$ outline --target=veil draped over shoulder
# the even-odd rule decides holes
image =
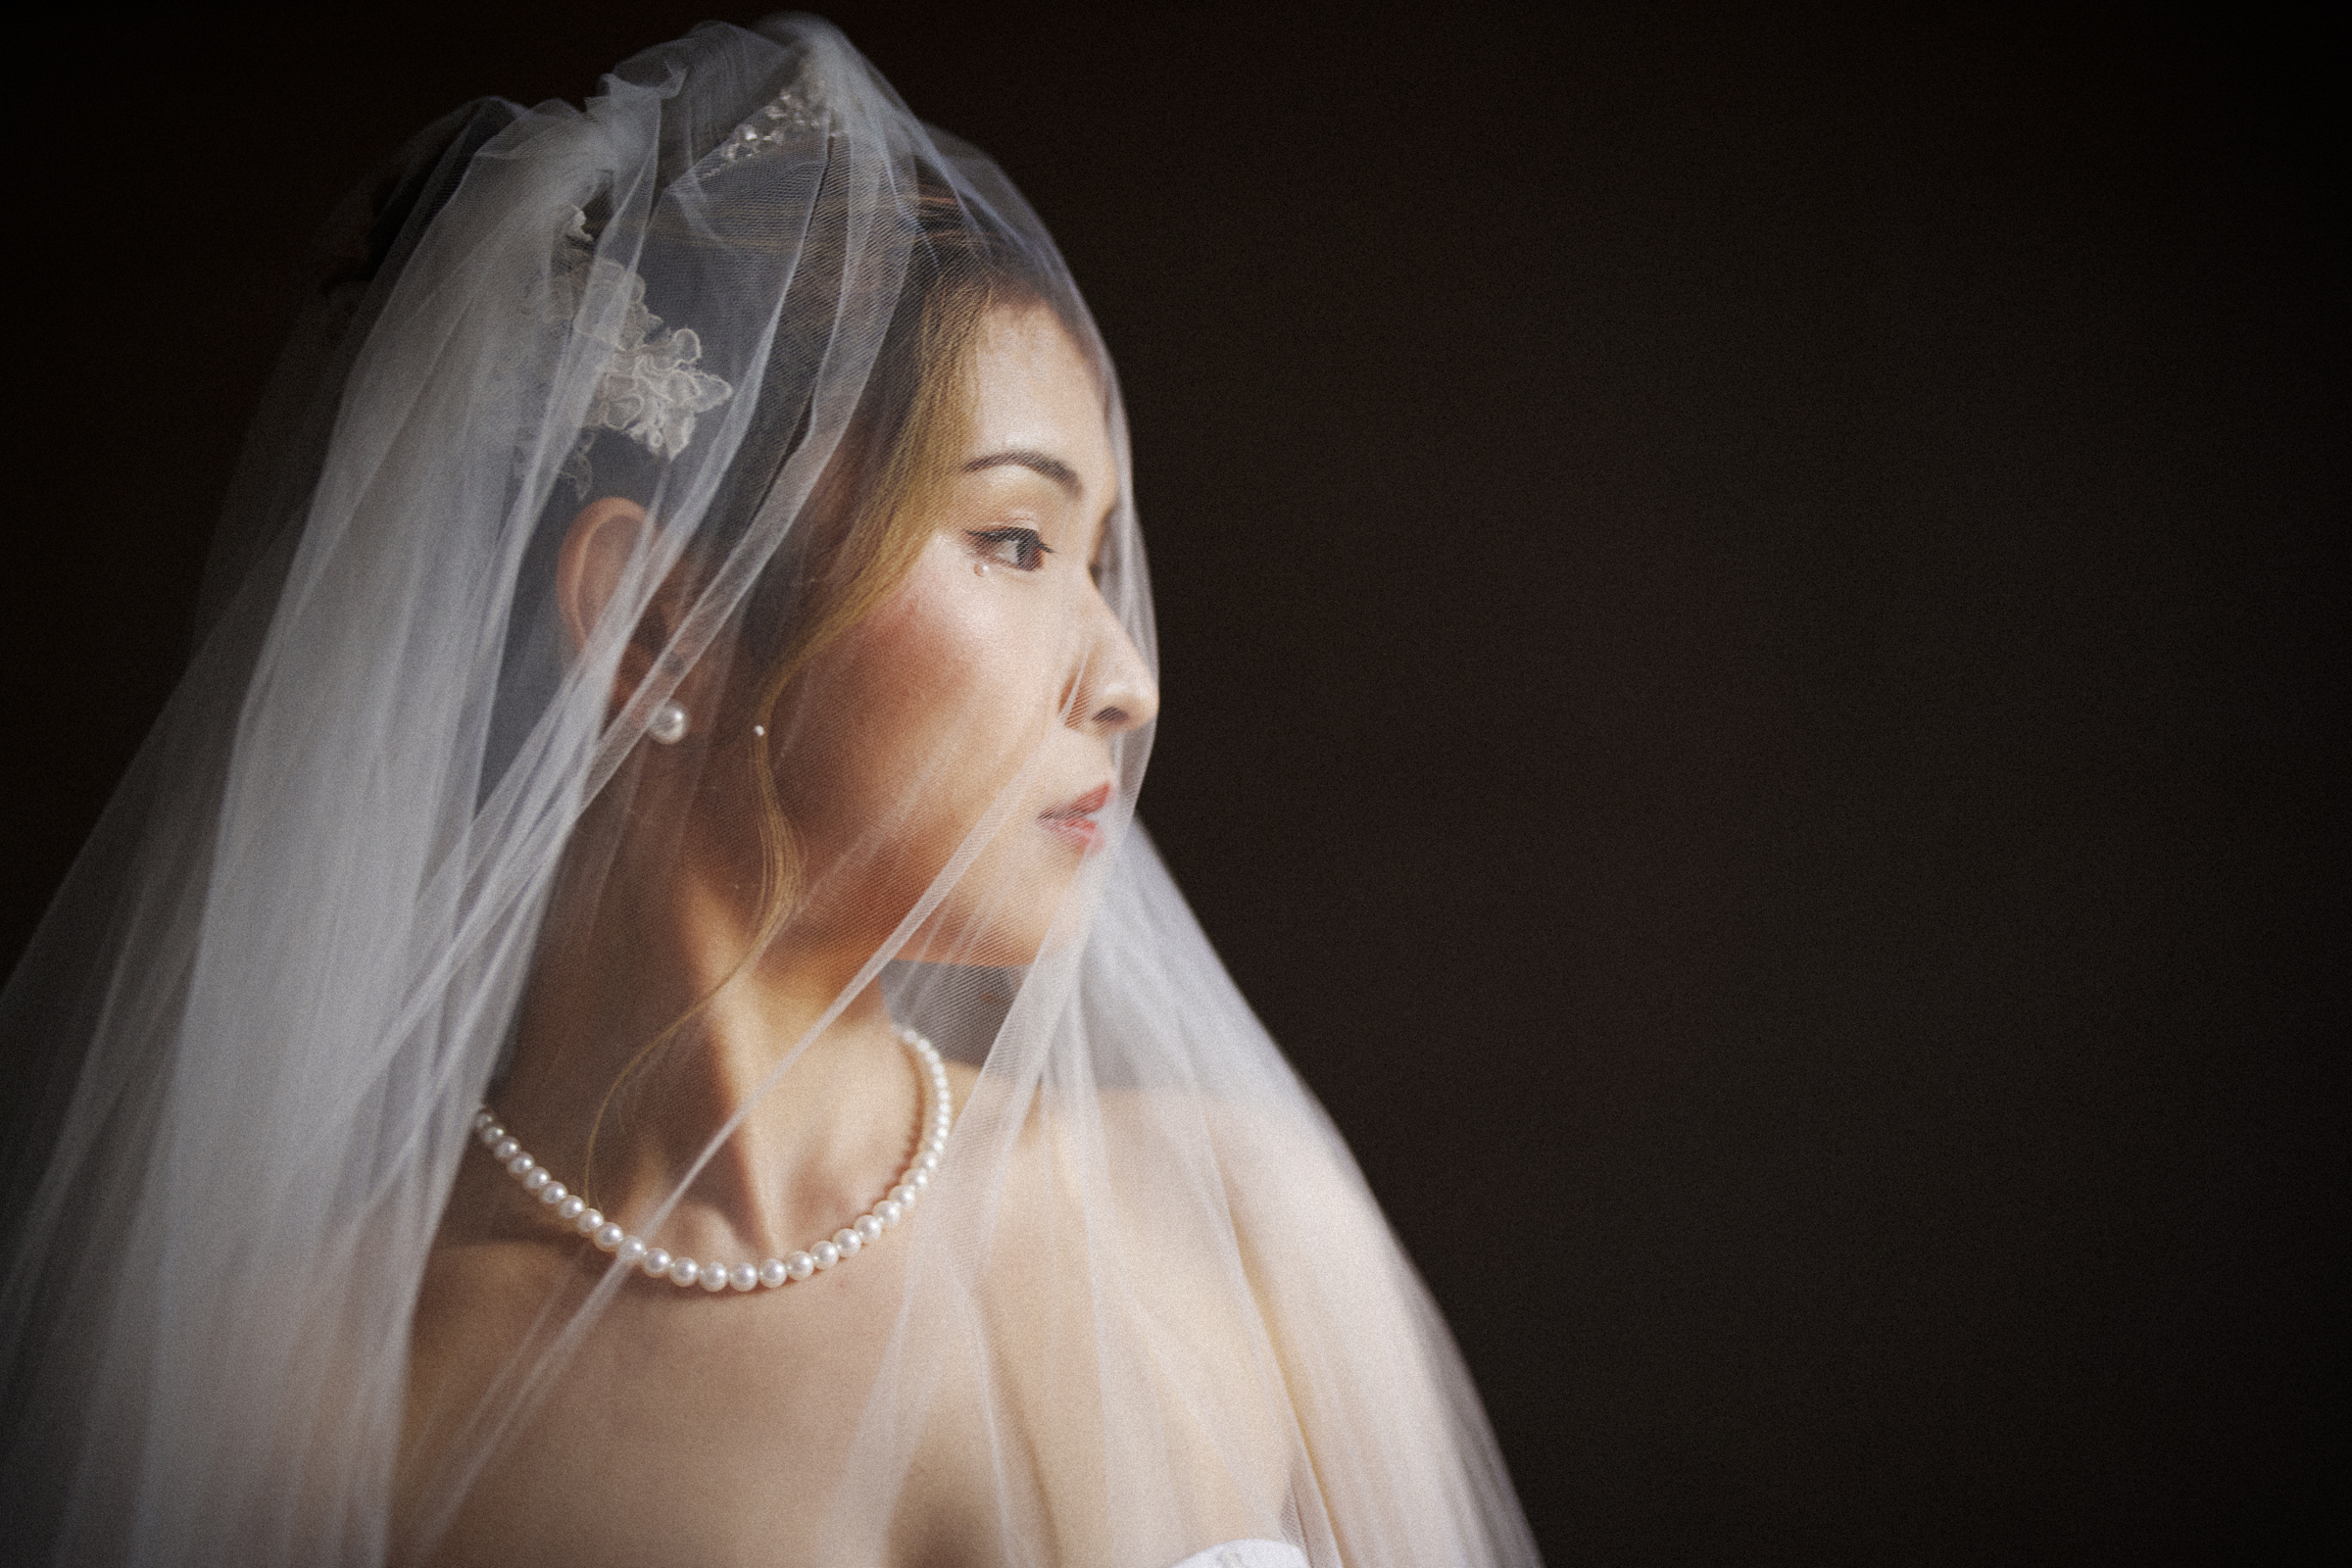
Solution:
[[[349,203],[238,470],[202,597],[197,654],[6,990],[5,1528],[62,1562],[1066,1561],[1161,1568],[1184,1559],[1419,1564],[1533,1561],[1510,1487],[1451,1341],[1337,1136],[1235,990],[1132,814],[1151,740],[1153,628],[1116,381],[1060,258],[1022,199],[984,157],[917,122],[836,31],[800,18],[702,29],[623,63],[582,108],[481,102],[427,128]],[[1022,443],[962,463],[976,354],[998,342],[1084,365],[1105,482]],[[773,1212],[840,1215],[802,1240],[729,1253],[727,1179],[824,1095],[845,1102],[831,1187],[776,1197]],[[874,999],[947,1066],[838,1046]],[[945,560],[972,616],[935,637],[907,599]],[[1000,702],[1006,680],[1041,661],[1057,672],[1042,716]]]

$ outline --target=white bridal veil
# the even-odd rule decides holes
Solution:
[[[329,226],[324,267],[242,459],[203,594],[199,650],[6,991],[5,1530],[59,1562],[617,1561],[666,1539],[676,1560],[1081,1562],[1161,1568],[1201,1551],[1249,1563],[1283,1542],[1316,1565],[1532,1562],[1513,1494],[1450,1340],[1332,1129],[1250,1015],[1132,816],[1152,726],[1089,683],[1149,684],[1154,638],[1115,382],[1063,264],[1022,199],[980,154],[921,124],[832,28],[791,17],[749,30],[713,24],[624,63],[583,108],[483,102],[427,128]],[[1062,754],[978,698],[990,669],[884,667],[925,703],[916,718],[811,698],[809,663],[889,612],[929,534],[906,528],[939,480],[926,430],[954,428],[973,343],[1001,308],[1054,322],[1093,372],[1116,492],[1091,563],[1064,562],[1020,526],[962,530],[972,583],[1025,599],[1031,638],[1068,667],[1059,717],[1093,714],[1110,790],[1048,820],[1026,805]],[[954,1126],[918,1111],[896,1168],[848,1175],[871,1255],[717,1259],[690,1286],[649,1271],[718,1152],[808,1082],[811,1044],[878,981],[892,1016],[951,1059]],[[819,926],[861,944],[737,1096],[703,1102],[664,1067],[762,974],[806,974],[791,934]],[[533,1027],[565,994],[628,999],[596,1021],[637,1045],[575,1125],[491,1126]],[[599,942],[712,845],[730,846],[739,962],[698,977]],[[688,1122],[697,1139],[646,1202],[573,1235],[606,1161],[639,1159],[638,1129]],[[419,1383],[421,1301],[476,1283],[496,1311],[455,1303],[460,1374]],[[606,534],[604,598],[565,597],[576,515],[610,500],[637,523]],[[881,733],[886,777],[794,773],[795,747]],[[437,1274],[491,1204],[523,1264]],[[817,1322],[859,1293],[788,1365],[745,1364],[754,1323]],[[1078,869],[1057,883],[992,870],[1044,822]],[[628,1433],[592,1472],[548,1460],[581,1431]],[[875,1089],[917,1104],[928,1071]],[[970,800],[974,747],[1002,762]],[[621,1368],[612,1344],[660,1347]]]

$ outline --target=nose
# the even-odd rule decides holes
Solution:
[[[1106,736],[1142,727],[1155,717],[1159,703],[1157,683],[1133,640],[1102,599],[1090,595],[1090,626],[1078,678],[1066,710],[1072,726]]]

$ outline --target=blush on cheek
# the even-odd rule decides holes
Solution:
[[[985,697],[978,688],[993,661],[994,628],[969,598],[938,583],[927,552],[910,579],[854,632],[856,712],[860,727],[881,730],[912,740],[931,740],[961,729]]]
[[[958,545],[940,535],[927,547],[899,590],[814,661],[802,683],[802,739],[778,767],[806,784],[795,813],[803,829],[846,849],[881,824],[917,859],[951,852],[1019,769],[1054,722],[1051,683],[1051,652],[1026,647],[1034,631],[1020,617],[1029,597],[969,573]]]

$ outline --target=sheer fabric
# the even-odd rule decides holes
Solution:
[[[0,1004],[9,1068],[6,1527],[60,1561],[1065,1561],[1155,1565],[1290,1544],[1315,1564],[1532,1562],[1510,1487],[1446,1332],[1335,1133],[1236,992],[1132,813],[1152,736],[1152,621],[1115,378],[1061,261],[1022,199],[982,156],[917,122],[835,31],[807,18],[710,26],[623,63],[584,108],[480,103],[425,130],[329,225],[320,284],[256,421],[209,569],[192,665],[73,872]],[[856,1068],[834,1184],[744,1200],[802,1222],[845,1197],[878,1215],[921,1107],[917,1075],[838,1043],[875,998],[953,1060],[955,1121],[927,1187],[865,1250],[806,1281],[710,1291],[649,1276],[641,1250],[603,1250],[490,1161],[476,1115],[519,1104],[511,1133],[643,1247],[731,1244],[725,1173]],[[1015,440],[974,459],[955,441],[1019,425],[978,366],[1089,396],[1103,483]],[[949,584],[997,640],[964,660],[923,620],[923,583]],[[1006,706],[1006,669],[1054,670],[1045,703]],[[732,1079],[708,1068],[719,1037],[760,1048]]]

